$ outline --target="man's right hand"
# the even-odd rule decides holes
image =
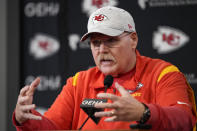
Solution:
[[[40,82],[40,78],[36,78],[31,84],[32,85],[27,85],[23,88],[20,90],[20,94],[19,94],[17,102],[15,111],[15,115],[16,121],[20,124],[21,124],[27,120],[30,119],[37,120],[41,120],[42,118],[41,116],[37,116],[31,113],[31,110],[34,109],[35,109],[35,104],[32,104],[33,98],[33,97],[35,90],[39,84]]]

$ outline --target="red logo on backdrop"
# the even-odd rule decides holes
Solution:
[[[103,21],[105,16],[101,14],[99,15],[94,17],[94,20],[99,21]]]
[[[163,33],[162,37],[163,35],[163,41],[168,43],[169,45],[176,46],[180,43],[180,36],[176,35],[172,33],[171,33],[168,35],[167,35]]]
[[[42,48],[44,50],[48,50],[49,48],[49,43],[46,41],[40,41],[39,44],[40,48]]]
[[[98,7],[96,8],[101,8],[104,3],[108,3],[110,1],[106,0],[92,0],[92,5]]]

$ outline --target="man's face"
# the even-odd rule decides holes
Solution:
[[[90,39],[90,43],[91,49],[94,59],[95,62],[98,68],[106,75],[111,75],[115,77],[121,74],[123,74],[131,70],[135,65],[136,61],[136,57],[135,50],[137,45],[138,39],[137,35],[135,32],[131,33],[126,33],[126,32],[116,37],[112,37],[105,35],[97,33],[92,34]]]

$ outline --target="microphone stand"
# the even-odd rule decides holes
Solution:
[[[78,130],[81,130],[90,117],[89,115]]]

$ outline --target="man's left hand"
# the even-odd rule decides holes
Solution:
[[[107,93],[100,93],[96,96],[99,98],[108,99],[112,100],[112,103],[99,103],[95,104],[96,109],[97,108],[106,109],[104,108],[111,109],[110,111],[108,110],[109,111],[96,112],[95,115],[97,117],[109,117],[104,120],[109,122],[114,121],[139,121],[145,109],[144,105],[133,97],[130,93],[123,88],[125,87],[123,87],[116,82],[115,85],[116,89],[120,92],[121,96],[117,96],[113,94]]]

